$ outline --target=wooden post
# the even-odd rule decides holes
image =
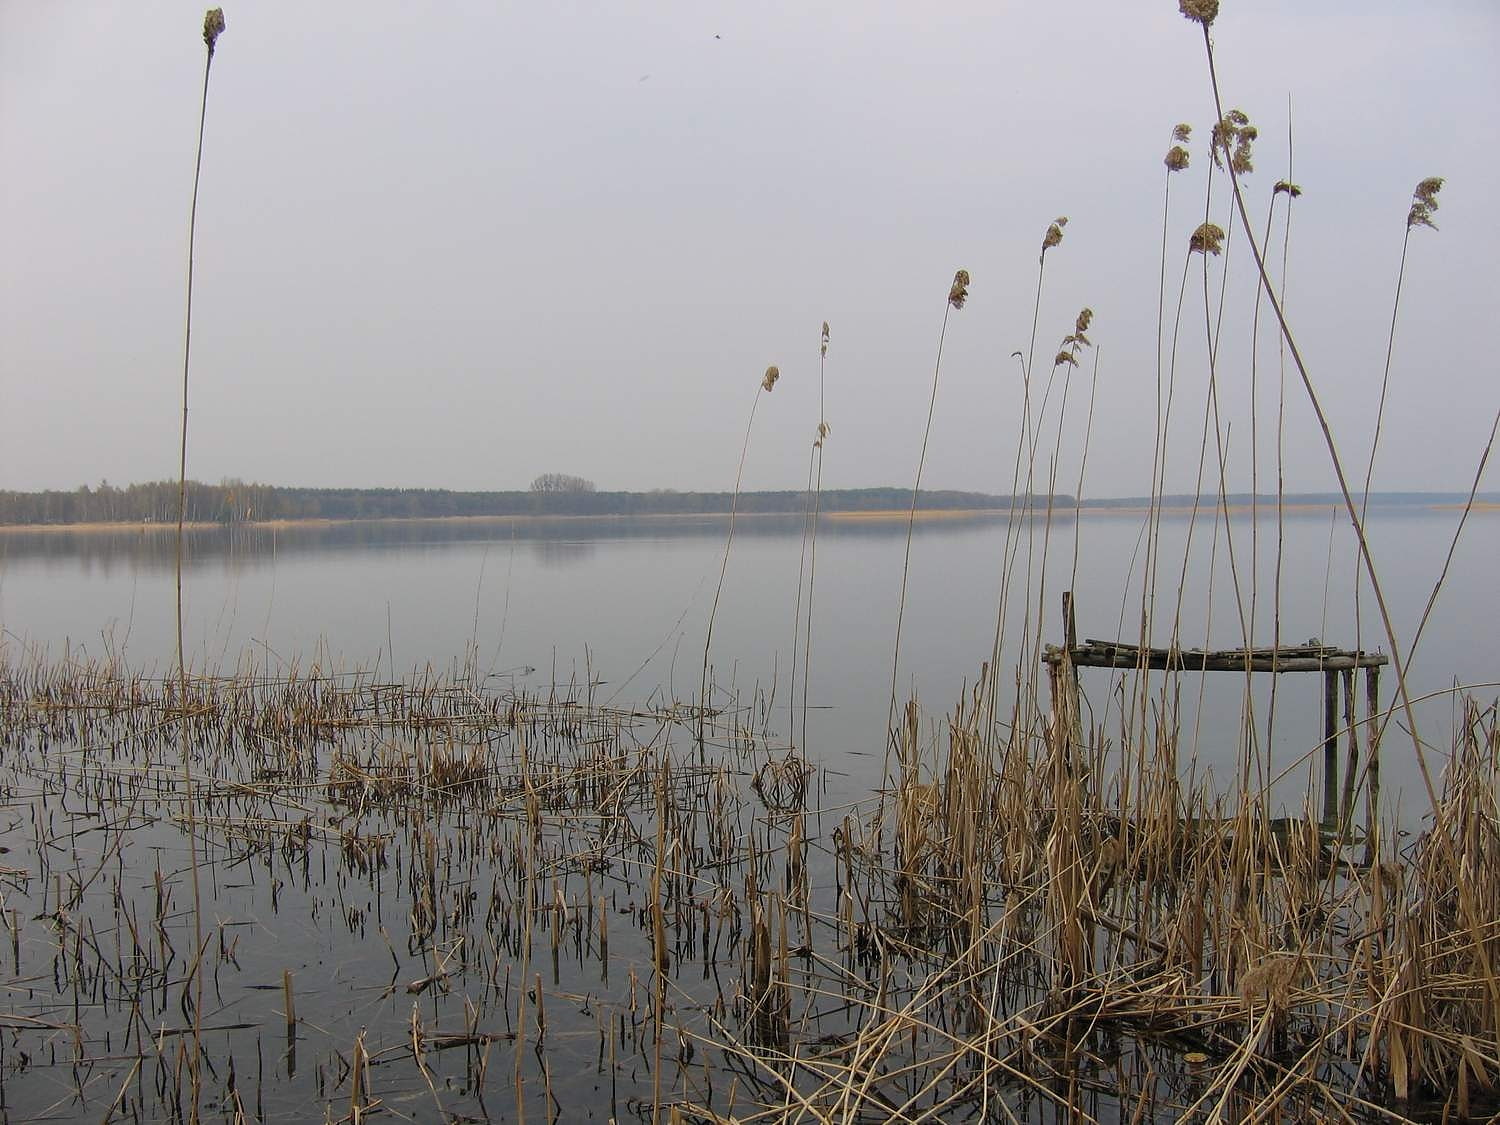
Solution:
[[[1355,670],[1350,668],[1342,671],[1343,689],[1343,716],[1347,737],[1346,775],[1343,781],[1340,830],[1341,834],[1348,832],[1352,825],[1353,804],[1358,774],[1359,740],[1355,719]]]
[[[1339,674],[1336,669],[1324,672],[1324,766],[1323,821],[1325,827],[1332,827],[1336,822],[1338,814],[1338,761],[1337,726],[1339,683]]]
[[[1073,661],[1073,651],[1077,646],[1075,607],[1072,591],[1066,589],[1062,594],[1062,605],[1066,661],[1063,682],[1068,695],[1070,729],[1074,751],[1081,747],[1082,737],[1080,695],[1078,673]]]
[[[1370,665],[1365,670],[1367,737],[1366,819],[1366,839],[1365,862],[1368,866],[1376,860],[1378,849],[1380,774],[1380,763],[1378,734],[1380,724],[1375,720],[1379,711],[1378,666]]]

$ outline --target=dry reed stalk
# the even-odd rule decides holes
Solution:
[[[895,738],[894,727],[895,723],[900,646],[915,518],[921,482],[930,435],[940,377],[942,356],[949,316],[953,310],[963,308],[969,296],[970,276],[967,270],[959,268],[955,275],[945,302],[926,419],[913,488],[906,535],[902,575],[893,648],[891,686],[887,724],[892,733],[888,741],[883,776],[889,778],[890,748]]]
[[[188,729],[187,673],[185,665],[182,578],[186,500],[186,471],[194,261],[197,208],[209,78],[217,40],[226,27],[222,9],[216,8],[206,11],[202,31],[206,51],[193,186],[190,209],[184,334],[178,506],[175,567],[175,628],[180,712],[179,725],[183,780],[190,849],[191,878],[194,900],[195,948],[203,947],[201,895],[198,869],[196,807],[191,766],[192,755]],[[193,988],[193,1041],[190,1059],[191,1081],[190,1125],[195,1125],[199,1118],[200,1096],[202,979],[195,971],[184,984],[184,995]]]
[[[755,416],[762,393],[770,393],[780,377],[779,367],[772,365],[767,367],[757,387],[747,423],[737,470],[732,500],[729,525],[721,568],[707,624],[700,685],[697,738],[701,753],[704,737],[704,723],[709,705],[708,694],[708,670],[714,622],[724,583],[735,530],[741,482]]]
[[[1395,673],[1396,684],[1419,769],[1429,801],[1436,807],[1437,795],[1406,682],[1405,666],[1385,596],[1365,534],[1364,522],[1356,508],[1328,419],[1266,269],[1262,251],[1254,238],[1233,161],[1229,165],[1230,182],[1238,216],[1247,236],[1258,274],[1319,425],[1345,508],[1358,543],[1360,556],[1375,599],[1390,650],[1389,656]],[[1200,20],[1211,87],[1219,117],[1224,117],[1210,29],[1211,19]]]

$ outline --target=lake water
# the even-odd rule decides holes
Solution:
[[[13,718],[0,759],[0,915],[10,932],[0,1029],[0,1120],[183,1119],[191,948],[197,940],[191,874],[202,867],[204,1109],[213,1116],[337,1120],[379,1102],[401,1119],[442,1119],[651,1120],[660,1096],[693,1098],[732,1113],[746,1058],[721,1051],[724,1031],[748,1036],[746,950],[753,911],[792,902],[790,815],[751,783],[792,738],[817,768],[807,811],[806,915],[790,924],[803,1005],[799,1051],[846,1043],[866,997],[890,965],[835,921],[849,899],[839,868],[841,818],[882,784],[906,522],[828,517],[817,535],[810,667],[797,621],[804,524],[797,517],[744,519],[738,523],[712,633],[713,703],[740,706],[770,742],[715,741],[707,761],[672,702],[697,699],[705,634],[726,546],[724,519],[336,525],[195,530],[186,549],[186,648],[195,673],[255,668],[271,701],[308,719],[310,672],[367,671],[358,705],[380,709],[380,684],[472,667],[492,690],[587,696],[641,713],[577,730],[566,708],[517,725],[472,692],[482,723],[426,729],[404,719],[431,699],[407,694],[352,752],[332,725],[225,724],[196,742],[198,855],[188,852],[171,703],[67,712],[23,673],[6,681]],[[1015,558],[1000,666],[1010,680],[1039,605],[1042,641],[1060,640],[1060,593],[1075,591],[1079,638],[1137,638],[1144,562],[1141,515],[1117,511],[1010,526],[1004,517],[942,518],[915,525],[897,674],[899,696],[919,695],[929,746],[992,652],[1004,558]],[[167,674],[174,654],[174,537],[158,529],[0,533],[0,654],[13,670],[87,658]],[[1233,512],[1233,550],[1213,512],[1162,521],[1153,641],[1219,647],[1242,645],[1256,552],[1255,643],[1272,639],[1276,520]],[[1409,674],[1423,737],[1440,758],[1451,737],[1455,682],[1493,699],[1500,660],[1492,565],[1500,553],[1500,514],[1472,516]],[[1368,590],[1355,622],[1353,546],[1337,511],[1289,512],[1283,537],[1280,624],[1283,640],[1383,647]],[[1457,513],[1389,509],[1371,514],[1370,534],[1398,637],[1408,645],[1446,557]],[[1243,677],[1180,675],[1182,767],[1228,785],[1238,769]],[[1280,676],[1271,758],[1284,775],[1274,796],[1295,814],[1315,791],[1322,719],[1321,676]],[[1424,802],[1408,736],[1392,726],[1384,755],[1386,815],[1417,831]],[[1085,669],[1081,688],[1105,738],[1118,740],[1120,675]],[[935,941],[899,959],[893,1004],[905,1003],[945,970]],[[1141,1096],[1158,1094],[1156,1047],[1125,1044],[1100,1066],[1145,1076]],[[457,745],[484,777],[439,793],[432,764]],[[669,759],[677,787],[671,849],[654,844]],[[670,970],[658,974],[649,903],[667,902]],[[649,874],[667,851],[687,872],[658,897]],[[1100,1077],[1088,1112],[1099,1121],[1127,1118]],[[922,1056],[938,1045],[912,1036],[911,1098],[926,1096]],[[1258,676],[1249,704],[1265,729],[1271,677]],[[1064,1121],[1071,1110],[1027,1113],[1025,1087],[1013,1092],[1026,1120]],[[295,980],[297,1023],[286,1021],[282,974]],[[276,702],[294,670],[303,694]],[[774,1083],[744,1101],[781,1096]],[[1000,885],[989,910],[1009,911]]]
[[[196,669],[230,669],[248,657],[261,666],[393,671],[454,668],[475,651],[479,670],[524,687],[594,680],[596,699],[693,701],[697,695],[707,620],[724,554],[724,519],[672,518],[309,526],[199,531],[190,538],[185,573],[187,650]],[[132,665],[166,669],[173,659],[173,542],[159,530],[0,533],[0,627],[7,653],[119,655]],[[876,784],[884,750],[906,522],[824,517],[817,537],[810,668],[797,670],[809,686],[805,751],[859,798]],[[918,521],[913,538],[898,680],[934,716],[948,712],[991,653],[1007,532],[1005,517]],[[802,742],[802,702],[789,714],[804,524],[798,516],[739,519],[715,621],[711,658],[719,696],[770,701],[772,729]],[[1137,513],[1091,512],[1076,523],[1069,514],[1020,534],[1002,668],[1013,668],[1022,625],[1028,546],[1033,556],[1032,599],[1043,603],[1043,641],[1060,641],[1060,591],[1076,591],[1078,637],[1137,639],[1140,615],[1144,517]],[[1492,581],[1500,549],[1500,512],[1472,513],[1408,676],[1414,697],[1473,683],[1489,698],[1500,675],[1500,605]],[[1368,590],[1355,626],[1355,545],[1341,512],[1318,508],[1285,515],[1280,614],[1281,639],[1386,649],[1385,636]],[[1228,544],[1219,518],[1167,513],[1161,528],[1153,643],[1167,643],[1177,612],[1182,646],[1233,647],[1244,643]],[[1368,532],[1399,641],[1408,646],[1440,572],[1458,519],[1456,511],[1392,507],[1371,511]],[[1232,768],[1243,693],[1239,676],[1183,677],[1183,742],[1218,774]],[[1287,675],[1280,682],[1271,757],[1279,767],[1307,756],[1321,741],[1322,687],[1319,676]],[[1276,527],[1274,509],[1260,511],[1255,643],[1272,642]],[[1384,780],[1392,797],[1415,781],[1409,739],[1392,726]],[[1229,522],[1241,598],[1249,614],[1251,514],[1234,511]],[[1449,740],[1450,692],[1422,705],[1420,733],[1441,752]],[[1081,683],[1096,717],[1110,719],[1119,676],[1085,670]],[[1265,722],[1271,677],[1261,675],[1253,688],[1257,722]],[[1305,790],[1305,770],[1281,790],[1294,805]],[[1382,702],[1391,703],[1393,675],[1386,671]],[[1044,537],[1048,556],[1044,587],[1039,577]]]

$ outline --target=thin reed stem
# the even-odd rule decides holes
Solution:
[[[1390,658],[1414,750],[1427,795],[1433,807],[1437,807],[1438,798],[1405,679],[1405,666],[1389,609],[1368,544],[1363,522],[1356,507],[1328,419],[1269,277],[1260,248],[1255,240],[1236,173],[1230,163],[1230,181],[1240,221],[1246,233],[1259,276],[1318,422],[1339,487],[1340,494],[1358,542],[1359,551],[1375,597],[1388,643],[1391,647]],[[1223,118],[1222,103],[1209,27],[1204,23],[1203,34],[1211,86],[1219,119]]]
[[[200,183],[209,81],[217,37],[224,25],[221,9],[211,9],[205,17],[203,33],[206,49],[190,211],[184,331],[178,503],[175,555],[175,635],[178,679],[178,723],[194,910],[195,954],[183,992],[193,989],[193,1036],[189,1061],[191,1084],[190,1122],[198,1122],[200,1105],[202,1044],[201,1039],[202,988],[201,955],[204,947],[197,839],[196,801],[192,773],[192,752],[188,721],[187,677],[184,652],[183,569],[186,498],[186,475],[196,214]]]

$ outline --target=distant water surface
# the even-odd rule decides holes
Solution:
[[[695,699],[707,619],[723,557],[727,520],[710,517],[503,522],[364,523],[198,530],[189,537],[185,571],[188,657],[198,669],[231,669],[247,659],[268,668],[367,669],[397,675],[462,665],[471,651],[499,686],[596,682],[596,700]],[[796,714],[790,713],[799,570],[810,571],[800,516],[739,520],[715,623],[711,656],[718,700],[762,698],[778,736],[802,738],[802,676],[808,683],[807,752],[846,780],[850,799],[869,793],[883,758],[906,522],[824,517],[817,535],[810,671],[803,667],[804,630],[797,643]],[[134,665],[165,670],[173,660],[173,536],[158,529],[0,533],[0,627],[6,656],[119,655]],[[1007,534],[1004,515],[919,521],[915,528],[900,654],[899,691],[917,693],[932,718],[951,710],[991,653]],[[1001,667],[1013,668],[1023,630],[1027,551],[1033,559],[1030,599],[1043,605],[1042,639],[1060,640],[1060,591],[1075,590],[1079,638],[1138,638],[1144,556],[1141,514],[1102,512],[1037,520],[1010,540],[1017,559]],[[1254,643],[1271,644],[1276,556],[1275,512],[1263,510],[1254,526],[1247,511],[1231,512],[1232,551],[1217,513],[1169,514],[1162,521],[1153,642],[1166,643],[1177,615],[1182,646],[1234,647],[1244,642],[1235,576],[1248,625],[1253,549],[1258,559]],[[1500,512],[1471,515],[1408,680],[1416,696],[1470,683],[1490,699],[1500,678],[1500,610],[1492,572],[1500,551]],[[1355,628],[1355,546],[1340,512],[1320,509],[1287,514],[1281,559],[1280,631],[1284,641],[1387,647],[1368,587]],[[1458,516],[1456,511],[1400,508],[1371,512],[1369,533],[1399,640],[1408,646],[1443,563]],[[1243,694],[1240,676],[1182,677],[1183,744],[1222,776],[1234,767]],[[1321,728],[1321,677],[1287,674],[1279,686],[1272,760],[1292,763],[1319,743]],[[1394,725],[1387,733],[1386,782],[1392,795],[1416,782],[1408,736]],[[1094,714],[1118,730],[1117,675],[1085,670],[1082,683]],[[1450,740],[1452,696],[1422,705],[1421,734],[1440,748]],[[1269,700],[1269,677],[1257,677],[1252,704],[1262,729]],[[1308,774],[1302,768],[1278,792],[1299,804]]]

